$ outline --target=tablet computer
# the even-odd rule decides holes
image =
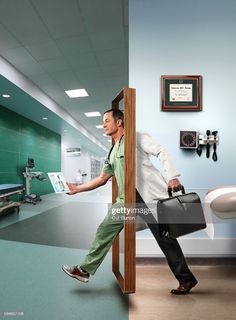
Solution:
[[[52,185],[55,192],[56,193],[69,193],[70,191],[70,190],[67,184],[63,173],[61,172],[49,172],[48,175]]]

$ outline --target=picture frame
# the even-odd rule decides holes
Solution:
[[[202,111],[202,77],[199,75],[161,75],[161,111]]]

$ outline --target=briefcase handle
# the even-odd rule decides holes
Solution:
[[[168,190],[169,197],[173,197],[173,193],[174,193],[172,189],[172,188],[169,187]],[[181,185],[181,190],[179,190],[183,193],[181,194],[185,194],[185,189],[183,185]]]

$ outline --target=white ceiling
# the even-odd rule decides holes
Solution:
[[[110,144],[103,135],[103,130],[96,129],[95,125],[102,124],[102,117],[96,118],[86,118],[83,112],[96,111],[103,112],[111,106],[111,101],[122,88],[128,85],[128,0],[0,0],[0,55],[25,76],[35,84],[95,137],[107,148]],[[85,88],[90,97],[71,99],[64,93],[67,89]],[[34,110],[29,107],[28,114],[29,118],[33,118]],[[61,129],[53,129],[59,133]],[[20,113],[18,104],[18,113]]]

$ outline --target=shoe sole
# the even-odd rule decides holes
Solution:
[[[89,282],[89,279],[87,278],[82,277],[78,276],[72,274],[62,267],[62,269],[65,273],[71,277],[76,279],[80,281],[85,283]]]

